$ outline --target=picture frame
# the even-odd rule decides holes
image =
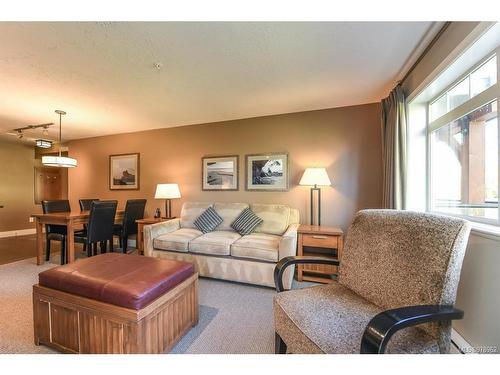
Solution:
[[[247,191],[266,191],[270,192],[275,191],[289,191],[289,168],[288,153],[282,152],[283,153],[250,154],[245,156],[246,162],[246,176],[245,178]]]
[[[225,156],[208,156],[202,157],[202,191],[235,191],[239,190],[239,155],[227,155]]]
[[[109,190],[140,190],[140,153],[130,153],[128,154],[117,154],[109,156]]]

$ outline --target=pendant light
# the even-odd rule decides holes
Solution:
[[[59,167],[68,168],[77,167],[77,160],[69,157],[65,157],[61,155],[61,143],[62,125],[61,127],[62,119],[62,115],[66,115],[66,112],[61,110],[54,111],[59,115],[59,156],[42,156],[42,164],[46,166]]]

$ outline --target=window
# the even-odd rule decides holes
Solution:
[[[452,87],[449,89],[430,104],[430,121],[433,121],[463,104],[470,99],[474,97],[497,83],[497,59],[496,55],[489,59]]]
[[[429,122],[427,127],[428,151],[428,210],[435,212],[465,217],[472,220],[500,225],[500,214],[498,205],[499,169],[498,96],[497,74],[499,70],[496,54],[485,59],[456,81],[434,99],[428,102],[428,114]]]

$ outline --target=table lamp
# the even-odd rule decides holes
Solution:
[[[321,225],[321,189],[317,186],[331,186],[331,182],[328,176],[327,172],[325,168],[306,168],[302,177],[298,185],[311,186],[310,201],[310,207],[311,213],[310,222],[312,226],[314,224],[313,215],[314,205],[313,201],[313,197],[314,191],[318,191],[318,214],[317,221],[318,225]]]
[[[180,190],[179,189],[178,184],[157,184],[155,195],[155,199],[165,199],[165,212],[166,218],[171,218],[171,199],[181,198]]]

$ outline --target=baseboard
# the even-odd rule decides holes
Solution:
[[[11,237],[21,236],[33,234],[36,234],[36,230],[35,228],[31,228],[29,229],[25,229],[8,231],[0,232],[0,238],[4,238]]]
[[[463,338],[455,329],[452,329],[451,334],[451,340],[453,345],[455,345],[458,350],[463,354],[470,354],[475,353],[475,351],[470,343]]]

